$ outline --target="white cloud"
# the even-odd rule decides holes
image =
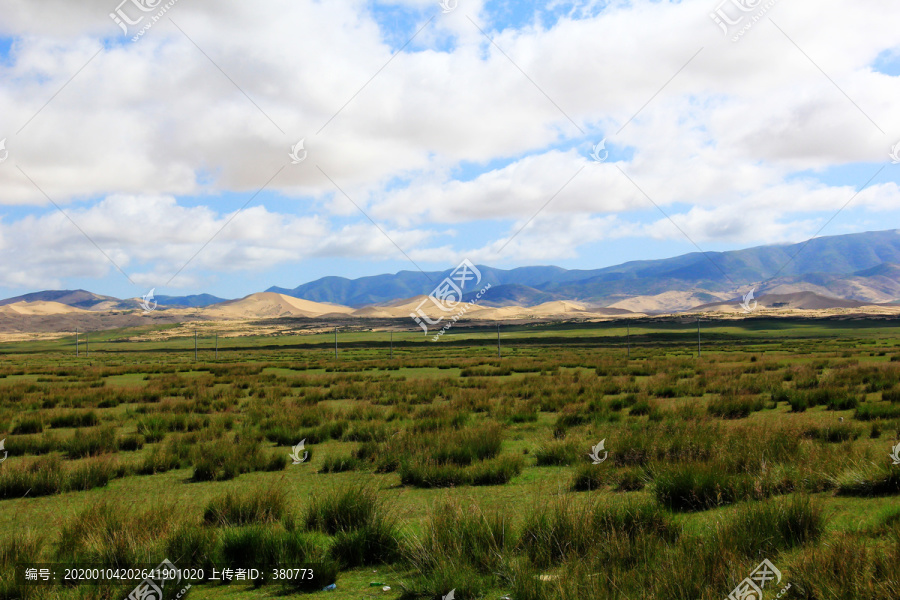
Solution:
[[[533,216],[581,166],[585,168],[529,227],[542,239],[511,243],[502,256],[523,261],[577,256],[579,248],[606,238],[595,232],[612,228],[620,235],[681,236],[666,220],[647,227],[635,224],[628,213],[656,209],[616,168],[620,168],[697,241],[765,242],[793,237],[813,222],[805,212],[829,211],[847,201],[852,189],[794,177],[796,172],[886,160],[887,151],[900,137],[900,117],[892,103],[900,94],[900,80],[869,68],[879,54],[898,51],[895,28],[900,6],[824,0],[814,6],[780,1],[769,14],[791,39],[764,18],[737,45],[726,40],[708,17],[714,1],[573,3],[572,16],[515,30],[495,21],[481,0],[463,0],[446,16],[434,0],[391,0],[391,6],[415,10],[414,29],[390,34],[402,38],[434,17],[414,42],[398,55],[364,2],[182,0],[136,44],[124,39],[109,17],[117,2],[8,1],[3,3],[2,33],[16,38],[8,65],[0,65],[0,139],[6,137],[11,159],[0,166],[0,205],[46,205],[46,216],[4,225],[4,252],[28,250],[34,261],[7,267],[7,280],[33,285],[69,274],[95,278],[108,270],[103,258],[84,260],[84,244],[17,166],[56,202],[70,210],[123,262],[140,264],[135,277],[159,277],[212,235],[231,207],[183,208],[172,197],[237,192],[253,194],[278,172],[268,189],[326,210],[314,218],[250,209],[233,226],[245,239],[220,238],[220,253],[198,257],[197,269],[255,268],[313,256],[394,256],[398,252],[333,186],[324,171],[408,252],[423,259],[466,251],[489,259],[515,227]],[[492,239],[472,240],[464,235],[446,247],[431,247],[431,232],[483,220],[500,222]],[[884,183],[854,201],[868,211],[896,208],[898,186]],[[605,136],[616,157],[601,165],[588,163],[585,148]],[[146,226],[148,204],[162,216],[148,242],[126,240]],[[288,149],[303,137],[310,155],[303,164],[289,166]],[[304,232],[304,243],[278,241],[288,225]],[[503,52],[487,42],[468,18],[483,26]],[[36,226],[33,239],[16,233]],[[358,225],[335,225],[349,216]]]

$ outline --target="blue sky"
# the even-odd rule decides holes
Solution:
[[[138,42],[132,42],[108,19],[109,3],[93,0],[40,16],[33,7],[17,6],[0,29],[0,140],[5,136],[9,158],[0,165],[0,295],[5,297],[48,288],[82,288],[119,297],[139,296],[154,286],[159,294],[210,293],[232,299],[273,286],[292,287],[330,274],[351,278],[410,269],[443,270],[465,259],[502,268],[541,264],[588,269],[703,250],[718,251],[807,239],[834,217],[820,235],[900,228],[900,165],[891,164],[890,151],[900,140],[900,121],[892,102],[900,91],[900,46],[882,9],[874,30],[856,31],[853,22],[871,22],[874,9],[850,4],[836,14],[817,15],[814,30],[799,8],[781,3],[750,31],[738,44],[721,37],[706,2],[523,2],[460,0],[445,14],[437,2],[274,2],[254,10],[239,3],[180,2]],[[302,137],[309,156],[294,166],[287,153]],[[601,164],[591,160],[592,147],[603,139],[609,154]],[[841,209],[880,168],[866,189]]]

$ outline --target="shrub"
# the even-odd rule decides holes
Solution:
[[[91,427],[99,424],[99,419],[97,415],[93,410],[86,412],[72,412],[53,416],[50,420],[50,428],[70,428]]]
[[[900,494],[900,470],[886,466],[881,466],[875,473],[865,476],[858,476],[843,482],[838,487],[838,494],[848,496],[887,496]]]
[[[31,417],[29,418],[25,418],[16,423],[11,430],[11,434],[16,435],[32,434],[43,433],[43,423],[40,417]]]
[[[498,485],[505,484],[522,471],[524,460],[518,456],[503,456],[495,459],[483,461],[464,467],[453,464],[444,464],[429,460],[414,459],[401,461],[399,472],[402,484],[423,488],[437,488],[452,487],[462,485]]]
[[[757,503],[748,503],[739,507],[729,520],[717,533],[721,546],[731,548],[751,558],[755,558],[760,554],[767,556],[818,540],[824,528],[825,520],[821,506],[802,496],[792,496],[787,499],[780,499]]]
[[[610,476],[609,469],[604,465],[597,465],[587,462],[582,462],[576,467],[572,485],[573,491],[588,491],[595,490],[604,486],[609,482]]]
[[[86,430],[77,430],[73,436],[69,439],[66,445],[66,453],[70,459],[74,459],[114,452],[118,450],[115,433],[113,427],[105,427]]]
[[[523,459],[519,456],[508,456],[501,456],[491,460],[486,460],[469,466],[466,470],[469,483],[474,486],[491,485],[501,485],[507,483],[514,477],[520,474],[524,465]]]
[[[353,568],[362,566],[395,562],[400,556],[399,532],[393,520],[387,517],[380,512],[376,512],[372,518],[360,527],[355,529],[339,531],[336,535],[332,546],[329,552],[329,556],[346,568]]]
[[[809,427],[803,432],[803,436],[808,438],[831,443],[837,443],[856,439],[860,436],[860,432],[853,426],[849,424],[836,424],[823,427]]]
[[[364,463],[358,458],[352,455],[347,457],[329,456],[325,458],[319,472],[322,473],[335,473],[359,470]]]
[[[646,486],[647,480],[647,474],[641,469],[627,469],[619,476],[616,488],[617,491],[629,492],[642,490]]]
[[[707,407],[708,413],[712,415],[727,419],[739,419],[748,417],[752,412],[761,411],[764,407],[763,399],[746,396],[721,395],[710,401]]]
[[[563,466],[577,464],[582,456],[588,454],[578,446],[576,442],[568,441],[553,441],[541,446],[533,452],[537,462],[537,466]]]
[[[742,496],[738,477],[724,474],[718,467],[710,465],[691,464],[670,468],[656,475],[655,482],[655,494],[658,501],[663,505],[673,510],[684,511],[699,511],[734,502]]]
[[[858,420],[866,421],[878,419],[891,419],[900,417],[900,406],[890,404],[868,403],[861,403],[856,407],[855,418]]]
[[[629,411],[629,415],[634,416],[648,415],[651,413],[652,407],[649,401],[645,399],[636,402],[632,405]],[[658,397],[663,397],[667,398],[676,397],[673,395],[667,395],[670,393],[675,394],[671,387],[666,389],[657,391],[656,393]]]
[[[192,479],[196,481],[220,481],[232,479],[243,473],[258,471],[279,471],[286,467],[288,460],[287,455],[281,452],[263,452],[258,439],[247,437],[234,442],[224,439],[198,444],[190,455],[194,468]]]
[[[287,502],[287,495],[285,491],[277,488],[267,488],[260,490],[255,490],[243,495],[234,492],[230,492],[212,499],[207,505],[204,512],[203,521],[208,524],[213,524],[221,526],[236,526],[257,523],[268,523],[280,520],[284,514]]]
[[[265,576],[253,581],[256,588],[271,579],[270,574],[273,568],[305,568],[315,564],[315,578],[311,580],[298,578],[282,584],[298,591],[316,591],[335,581],[340,567],[333,561],[328,560],[314,538],[308,534],[297,531],[283,530],[272,526],[253,525],[245,527],[228,528],[221,535],[221,554],[226,568],[258,568]]]
[[[136,451],[143,448],[145,440],[140,434],[132,434],[130,435],[120,437],[117,443],[118,449],[121,451]]]
[[[167,536],[164,542],[165,554],[172,562],[182,568],[201,568],[210,573],[218,566],[216,562],[218,550],[218,535],[215,529],[192,523],[181,523]]]
[[[341,489],[334,489],[330,491],[314,495],[305,516],[305,522],[308,529],[321,531],[333,535],[341,531],[347,531],[361,528],[373,522],[380,508],[376,490],[367,486],[351,486]]]
[[[40,458],[33,462],[0,471],[0,499],[23,498],[27,493],[29,497],[43,496],[72,491],[82,491],[105,486],[115,473],[115,462],[108,460],[86,461],[64,469],[60,458],[54,455]]]
[[[443,501],[432,509],[424,525],[422,534],[411,539],[406,549],[407,560],[422,574],[443,573],[469,573],[489,574],[497,572],[501,567],[504,553],[515,547],[516,542],[508,515],[498,511],[486,512],[477,504],[464,505],[451,501]],[[438,583],[434,588],[442,588],[444,584]]]

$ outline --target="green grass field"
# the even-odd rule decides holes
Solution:
[[[299,595],[315,598],[430,598],[539,600],[584,598],[722,600],[767,559],[782,577],[764,581],[763,598],[896,600],[900,595],[900,471],[890,455],[900,441],[900,338],[897,320],[757,319],[701,323],[702,356],[698,358],[696,322],[646,319],[622,322],[501,327],[501,359],[495,328],[454,328],[436,343],[409,331],[391,334],[348,327],[341,331],[335,360],[333,334],[220,337],[218,360],[203,329],[195,362],[193,334],[152,341],[140,329],[91,333],[89,355],[74,356],[74,336],[52,341],[0,345],[0,427],[8,456],[0,465],[0,598],[127,598],[139,580],[100,585],[36,586],[21,581],[26,565],[47,563],[58,571],[80,564],[116,568],[155,566],[167,558],[180,569],[297,568],[312,565],[316,577],[227,584],[192,580],[187,597],[221,600]],[[307,459],[295,465],[288,454],[303,439]],[[187,583],[165,585],[165,598],[175,598]]]

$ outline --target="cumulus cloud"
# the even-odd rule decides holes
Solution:
[[[900,134],[900,117],[892,103],[900,94],[900,78],[873,71],[875,58],[899,52],[894,26],[900,7],[824,0],[814,7],[781,1],[737,44],[727,40],[709,18],[714,2],[572,2],[566,15],[511,28],[481,0],[462,0],[446,15],[433,0],[389,0],[373,6],[408,11],[402,29],[387,32],[370,2],[181,0],[135,44],[110,19],[116,0],[4,2],[1,34],[14,39],[9,57],[0,66],[0,139],[6,137],[10,158],[0,166],[0,205],[43,207],[37,216],[2,220],[3,252],[26,254],[24,261],[6,261],[6,280],[22,286],[49,285],[69,276],[100,277],[110,269],[107,260],[48,202],[44,193],[73,215],[100,247],[142,282],[162,277],[216,233],[233,209],[219,200],[226,192],[255,193],[261,188],[296,201],[296,215],[252,206],[216,238],[217,252],[201,254],[185,273],[258,268],[313,257],[367,258],[398,255],[395,243],[419,261],[442,261],[463,253],[489,260],[543,261],[576,257],[580,249],[613,236],[681,237],[671,222],[639,223],[630,213],[662,208],[697,242],[763,243],[815,232],[813,213],[838,209],[864,181],[831,186],[808,174],[860,163],[882,162]],[[881,182],[860,195],[854,204],[870,212],[898,207],[897,184]],[[495,222],[492,235],[438,243],[435,234],[473,222]],[[612,157],[601,165],[589,161],[589,146],[605,138]],[[304,163],[291,166],[287,151],[302,138],[309,153]],[[540,210],[533,223],[500,253],[500,245]],[[185,207],[179,197],[209,197],[205,207]],[[389,231],[382,236],[353,203]],[[406,39],[422,29],[402,51],[394,40]]]

